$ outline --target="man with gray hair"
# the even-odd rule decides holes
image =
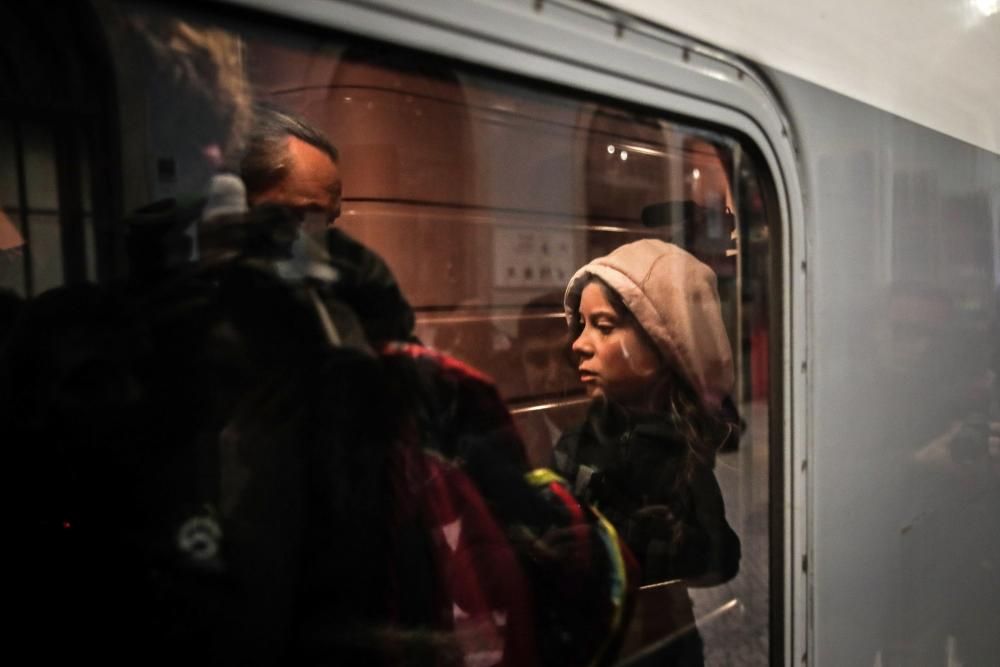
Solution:
[[[265,203],[285,206],[304,221],[318,213],[323,224],[332,225],[339,216],[342,188],[339,166],[339,153],[330,141],[320,132],[294,116],[271,108],[261,107],[256,110],[240,165],[240,172],[247,189],[248,204],[254,206]]]
[[[324,235],[332,266],[340,273],[337,294],[356,311],[370,344],[412,339],[414,324],[413,312],[403,296],[391,271],[381,257],[334,226],[341,211],[342,184],[339,166],[339,151],[323,133],[291,114],[269,107],[256,108],[240,164],[240,173],[247,190],[247,200],[250,206],[275,205],[287,208],[301,220],[304,233],[314,236]]]

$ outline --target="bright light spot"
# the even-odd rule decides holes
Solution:
[[[701,176],[701,171],[697,168],[696,168],[692,170],[692,178],[695,180],[699,180]]]
[[[628,159],[628,152],[624,150],[622,150],[619,154],[620,160],[624,161]]]
[[[1000,2],[997,0],[970,0],[971,6],[985,17],[987,17],[997,13],[1000,8]]]
[[[610,154],[614,154],[616,149],[614,145],[609,144],[607,147],[607,152]]]

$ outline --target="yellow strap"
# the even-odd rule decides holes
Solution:
[[[547,468],[537,468],[525,474],[525,479],[531,484],[535,486],[544,486],[554,482],[564,485],[568,484],[563,478],[553,471]]]

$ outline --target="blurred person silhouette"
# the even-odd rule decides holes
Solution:
[[[23,306],[24,301],[22,297],[11,290],[0,288],[0,350],[2,348],[8,333],[14,326],[18,316]]]
[[[525,303],[521,310],[511,351],[522,374],[525,396],[534,401],[546,401],[552,404],[551,408],[529,412],[519,417],[518,424],[522,431],[531,460],[544,467],[552,466],[554,447],[562,433],[577,415],[559,408],[558,402],[568,399],[572,386],[573,368],[568,353],[568,341],[562,315],[562,291],[547,293],[537,296]],[[554,319],[550,314],[554,312],[558,313]]]
[[[916,425],[921,427],[906,444],[916,446],[912,459],[927,469],[970,478],[988,470],[995,476],[1000,468],[1000,411],[999,393],[1000,341],[987,335],[1000,322],[1000,292],[994,292],[987,308],[964,312],[951,303],[959,300],[933,288],[910,284],[892,285],[889,313],[893,336],[886,341],[893,364],[885,375],[902,396],[909,396],[914,389],[934,392],[934,409],[914,414],[907,401],[897,407],[901,427]],[[949,355],[942,342],[949,338],[948,347],[962,350],[961,356]],[[934,382],[927,381],[933,374]]]
[[[536,297],[524,304],[518,323],[514,346],[520,361],[527,389],[532,396],[557,398],[565,396],[570,387],[568,369],[572,367],[567,352],[567,336],[561,321],[553,320],[546,311],[558,306],[561,311],[562,292],[551,292]]]
[[[585,422],[563,435],[556,448],[556,466],[580,495],[608,516],[638,560],[643,584],[636,621],[644,650],[635,664],[703,665],[703,649],[686,586],[714,586],[737,575],[741,542],[726,521],[723,499],[713,472],[716,452],[736,426],[725,417],[724,400],[732,390],[734,371],[730,346],[721,315],[715,275],[710,268],[677,246],[650,238],[625,245],[579,269],[567,285],[564,302],[580,378],[593,401]]]
[[[266,107],[257,108],[240,167],[251,206],[285,206],[312,236],[325,234],[328,260],[337,273],[333,294],[353,308],[395,391],[376,405],[388,415],[402,415],[405,428],[386,452],[382,496],[353,502],[355,520],[364,516],[371,525],[390,527],[395,547],[370,562],[394,573],[397,605],[408,608],[405,621],[428,629],[426,636],[410,633],[410,647],[434,655],[433,644],[472,642],[489,646],[505,664],[578,663],[612,658],[621,632],[630,581],[613,533],[564,489],[560,480],[544,472],[532,473],[523,444],[492,381],[470,366],[412,341],[413,313],[382,258],[332,225],[339,214],[341,189],[337,149],[322,133],[289,113]],[[381,644],[406,646],[397,631],[382,623]],[[367,505],[393,507],[391,517],[372,517]],[[451,604],[429,603],[451,597],[462,616],[453,620]],[[362,595],[368,578],[359,576],[354,583],[361,588],[343,601]],[[444,528],[455,531],[442,549]],[[435,573],[444,575],[444,593]],[[506,623],[497,626],[498,611]]]

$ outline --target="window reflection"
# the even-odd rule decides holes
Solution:
[[[768,338],[769,239],[759,177],[751,160],[732,140],[643,112],[508,81],[451,63],[416,57],[404,65],[395,55],[339,57],[335,49],[300,51],[262,41],[253,44],[266,68],[262,80],[271,100],[295,110],[345,139],[343,169],[345,185],[343,228],[384,255],[416,310],[418,336],[491,374],[508,400],[534,463],[550,462],[559,436],[585,420],[588,400],[567,357],[568,342],[562,318],[561,290],[574,269],[638,238],[659,238],[682,246],[717,274],[722,318],[733,347],[737,378],[731,399],[742,436],[727,440],[715,469],[732,526],[744,541],[746,573],[721,586],[694,591],[694,617],[709,619],[703,632],[709,661],[736,651],[766,663],[768,603]],[[752,258],[739,255],[743,242],[754,249]],[[442,127],[456,128],[448,135],[434,134]],[[732,613],[734,599],[743,613]]]
[[[705,399],[698,388],[680,400],[694,406],[707,399],[727,434],[712,432],[696,457],[671,460],[662,479],[612,479],[595,459],[587,480],[563,465],[571,491],[596,504],[640,562],[643,585],[631,628],[604,625],[575,643],[616,635],[627,656],[662,641],[661,649],[712,665],[737,652],[749,665],[767,662],[768,576],[769,223],[762,199],[765,178],[736,138],[654,111],[513,78],[434,56],[343,38],[226,24],[204,25],[135,9],[109,21],[120,80],[124,170],[117,194],[130,212],[128,233],[112,230],[130,254],[132,277],[150,278],[166,264],[224,256],[209,232],[202,228],[206,186],[218,169],[243,170],[248,199],[218,214],[223,218],[282,204],[317,228],[289,252],[304,276],[314,263],[331,266],[356,292],[345,310],[329,306],[337,340],[363,351],[354,363],[369,364],[385,342],[418,344],[465,363],[461,378],[477,391],[493,421],[475,425],[453,454],[467,480],[434,456],[400,461],[363,451],[348,455],[443,483],[487,486],[514,470],[558,464],[559,446],[596,422],[590,444],[630,432],[635,415],[616,400],[595,408],[590,375],[581,384],[563,294],[576,269],[633,243],[676,248],[712,274],[718,334],[731,346],[728,386]],[[382,580],[367,599],[364,576],[348,585],[365,618],[336,642],[366,641],[360,652],[391,653],[412,640],[431,656],[439,643],[489,665],[509,654],[511,628],[531,634],[505,595],[526,585],[511,560],[527,553],[570,578],[579,559],[567,532],[540,532],[519,517],[516,540],[485,520],[478,526],[441,494],[427,516],[402,520],[370,542],[388,549],[368,559],[366,576],[396,555],[417,553],[400,580],[414,581],[443,561],[461,571],[435,575],[480,580],[473,599],[437,609],[426,627],[449,627],[457,636],[397,636],[383,627],[362,627],[365,620],[427,609],[384,609],[393,580]],[[211,349],[227,351],[217,366],[199,367],[174,340],[168,348],[203,386],[205,405],[220,406],[282,367],[282,355],[317,349],[303,312],[266,299],[275,296],[261,286],[269,313],[250,309],[239,323],[211,320]],[[301,150],[288,153],[287,172],[260,190],[238,161],[261,105],[288,112],[328,136],[339,150],[315,152],[307,174]],[[55,148],[44,146],[30,156],[31,196],[44,196],[46,211],[33,214],[29,252],[36,292],[65,282],[58,195],[52,171]],[[322,498],[354,512],[344,525],[359,532],[391,513],[382,501],[412,479],[354,478],[340,470],[343,487],[360,490],[356,498]],[[388,408],[363,401],[384,378],[372,370],[329,394],[372,423],[403,430],[405,400]],[[242,417],[279,439],[307,425],[292,406],[313,401],[301,387]],[[236,432],[261,443],[238,429],[226,431],[220,450],[236,471],[224,480],[230,509],[270,522],[281,513],[254,515]],[[485,494],[495,513],[539,502],[519,481],[512,493]],[[623,583],[587,580],[575,588],[585,603],[603,585],[623,596]],[[659,403],[639,422],[657,429],[668,414]],[[565,489],[546,477],[538,494],[550,502]],[[256,343],[250,321],[276,336],[274,347]],[[330,543],[323,555],[356,566],[366,559],[342,555]],[[285,315],[303,326],[302,341],[280,328]],[[523,443],[525,459],[496,455],[497,443],[514,451]],[[89,253],[115,253],[115,244],[91,241]],[[350,430],[359,443],[386,445],[361,430]],[[286,410],[288,426],[259,424]],[[145,223],[164,232],[151,240],[137,231]],[[178,53],[204,67],[172,67]],[[322,417],[346,429],[348,414]],[[653,385],[635,385],[635,396],[651,395]],[[598,549],[588,563],[615,559]],[[628,347],[629,363],[637,363],[639,347]],[[639,471],[656,475],[660,459]],[[653,336],[645,328],[629,345]],[[152,365],[167,378],[170,363]],[[269,555],[254,552],[246,568]],[[574,327],[580,305],[569,308]],[[496,582],[482,575],[495,566]],[[156,253],[140,252],[148,240]]]

